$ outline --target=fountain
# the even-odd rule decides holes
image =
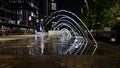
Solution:
[[[60,47],[61,45],[63,46],[67,46],[67,48],[65,48],[62,54],[66,54],[64,55],[71,54],[78,55],[87,54],[89,48],[91,52],[88,54],[94,55],[95,52],[98,46],[97,42],[96,41],[90,31],[87,27],[79,17],[73,13],[69,11],[63,10],[59,10],[61,11],[56,11],[51,14],[47,19],[47,22],[44,27],[45,27],[45,29],[49,31],[49,30],[58,31],[60,32],[58,33],[62,36],[60,36],[58,41],[57,44],[59,41],[60,45],[59,43]],[[88,37],[88,33],[90,35],[93,41],[93,44],[91,44],[91,43]],[[91,45],[92,45],[92,49],[91,50]],[[53,44],[55,43],[54,41]],[[51,28],[48,28],[49,27]]]

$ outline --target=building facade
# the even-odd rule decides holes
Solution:
[[[39,9],[37,2],[33,0],[9,0],[10,6],[11,4],[10,8],[12,12],[11,21],[8,22],[12,24],[22,25],[36,27],[36,23],[39,23],[40,16]]]
[[[40,29],[40,23],[41,25],[40,18],[41,18],[40,14],[41,16],[39,6],[40,4],[36,1],[38,0],[0,0],[0,30],[1,34],[5,33],[3,32],[3,28],[5,28],[5,31],[9,31],[8,30],[12,33],[16,32],[15,33],[22,31],[20,30],[24,31],[22,30],[27,31],[31,29],[34,33],[34,29],[37,29],[39,27]]]
[[[8,4],[6,1],[2,0],[0,0],[0,23],[6,23],[9,19],[10,21],[10,15],[11,11],[7,8]]]
[[[45,6],[44,4],[45,8],[44,6],[46,14],[44,15],[48,16],[53,12],[57,10],[57,5],[56,0],[45,0],[44,2]]]

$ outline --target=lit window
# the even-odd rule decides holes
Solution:
[[[17,22],[18,26],[20,23],[19,19]]]
[[[31,7],[33,7],[34,6],[32,2],[31,3]]]
[[[39,23],[39,19],[36,19],[36,22]]]
[[[52,10],[56,10],[56,3],[52,3]]]
[[[32,19],[30,15],[29,17],[29,21],[33,20]]]
[[[34,16],[34,14],[35,13],[31,12],[31,16]]]

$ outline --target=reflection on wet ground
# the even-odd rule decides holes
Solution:
[[[19,36],[14,36],[4,37],[0,38],[0,68],[62,68],[61,64],[60,66],[58,59],[59,61],[60,57],[59,59],[55,58],[57,56],[52,56],[51,51],[53,51],[49,48],[51,48],[50,43],[48,46],[48,43],[44,41],[46,39],[42,38],[45,36],[40,37],[36,37],[36,35],[32,35],[28,36],[18,35]]]
[[[60,64],[61,61],[58,60],[61,58],[57,59],[53,56],[40,55],[38,56],[9,56],[11,55],[7,56],[9,55],[3,55],[5,56],[1,56],[0,59],[0,68],[63,68]]]
[[[42,54],[47,55],[55,54],[56,52],[56,54],[60,52],[63,52],[58,50],[60,49],[59,46],[55,45],[52,44],[53,39],[52,41],[48,40],[50,41],[47,41],[48,38],[42,38],[47,36],[40,36],[36,37],[36,35],[32,35],[34,36],[24,37],[20,36],[16,38],[17,37],[7,38],[1,38],[0,45],[0,54],[3,55],[9,55],[7,54],[12,55],[44,55]],[[55,43],[55,40],[54,41]]]
[[[19,35],[17,36],[1,37],[0,40],[0,68],[64,68],[66,66],[65,63],[62,63],[63,61],[62,56],[61,57],[56,54],[58,53],[62,53],[62,51],[59,51],[59,45],[57,48],[54,44],[54,46],[51,46],[52,44],[50,40],[48,41],[47,35],[37,36],[36,38],[36,35],[29,35],[31,36],[25,35],[27,36],[21,35]],[[62,64],[61,66],[61,62]],[[55,40],[54,41],[55,43]]]
[[[59,47],[59,43],[51,43],[57,41],[57,39],[52,40],[47,38],[47,35],[42,36],[38,37],[34,37],[37,35],[20,35],[16,36],[2,37],[0,39],[0,68],[114,68],[118,68],[120,67],[119,63],[117,59],[113,59],[113,57],[109,56],[84,56],[76,55],[78,56],[70,55],[65,55],[63,54],[65,50],[70,46],[68,45],[67,47],[62,45],[60,46]]]
[[[60,38],[50,38],[45,34],[46,35],[42,34],[40,35],[29,35],[31,36],[25,35],[27,36],[22,35],[14,36],[4,37],[0,39],[1,40],[0,43],[0,54],[5,55],[9,55],[7,54],[14,55],[49,55],[56,54],[63,55],[67,54],[68,49],[69,51],[69,52],[73,52],[71,50],[74,50],[76,48],[72,47],[70,51],[70,48],[69,50],[68,47],[69,49],[72,45],[73,46],[72,42],[73,44],[73,40],[69,40],[62,42],[61,43]]]

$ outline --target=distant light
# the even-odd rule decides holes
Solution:
[[[43,21],[43,19],[40,20]]]
[[[17,22],[18,26],[20,23],[19,19]]]
[[[117,40],[115,38],[111,38],[111,41],[114,42]]]
[[[29,17],[29,21],[31,21],[32,20],[30,15]]]
[[[51,1],[54,2],[54,0]]]
[[[35,13],[31,12],[31,16],[34,16],[34,14]]]
[[[34,6],[32,2],[31,3],[31,7],[33,7]]]

